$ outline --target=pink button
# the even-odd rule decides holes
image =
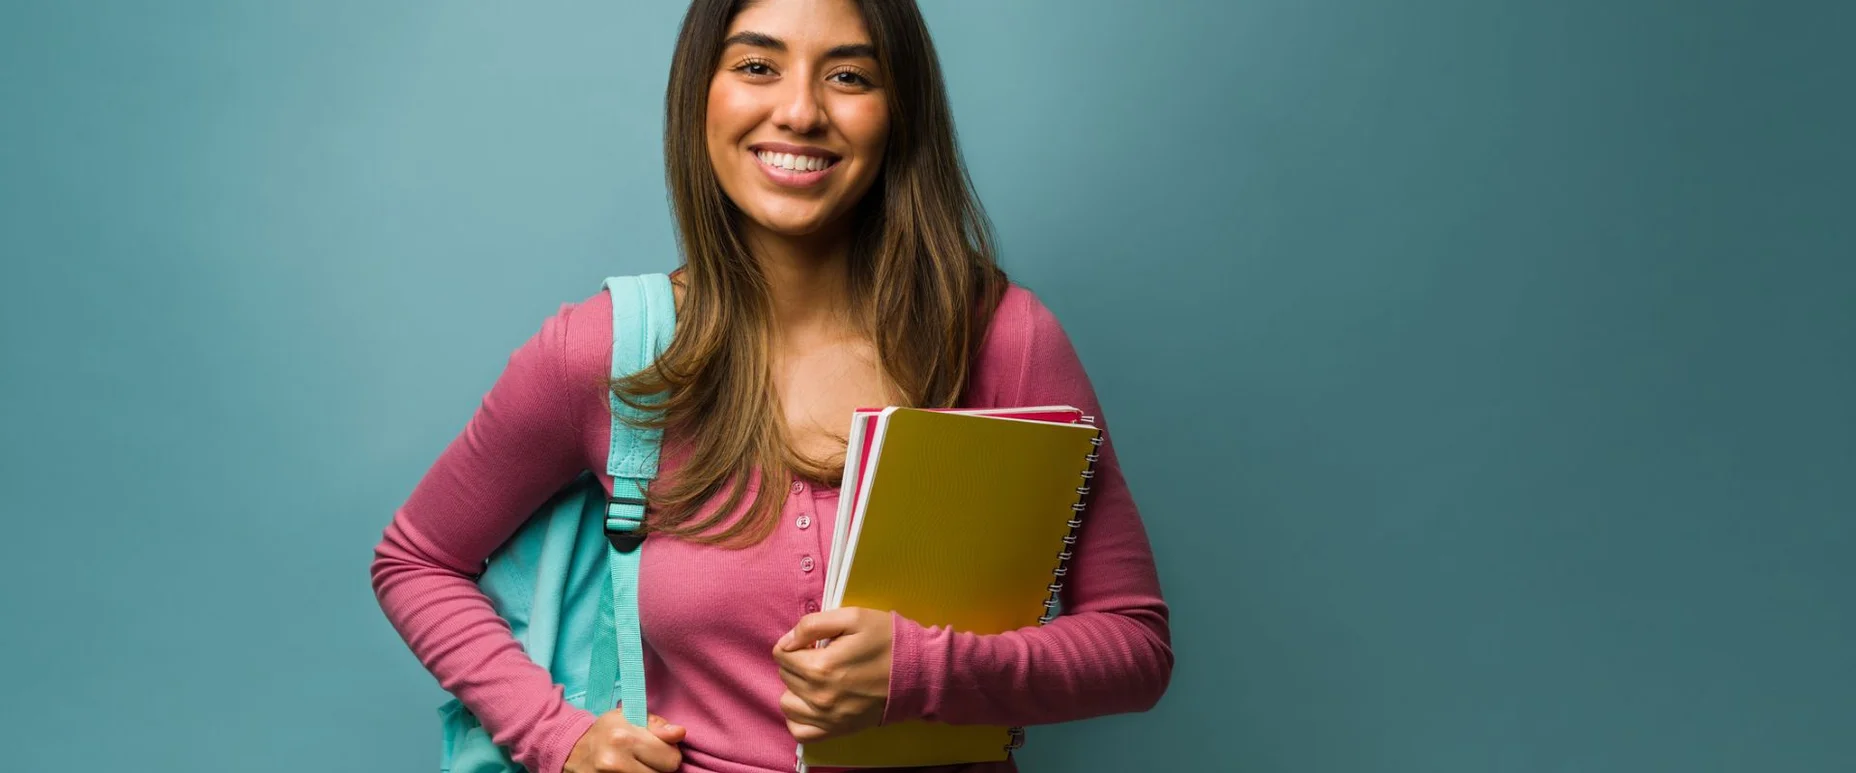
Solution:
[[[808,599],[804,604],[804,609],[806,613],[814,613],[820,610],[820,606],[818,601]]]
[[[791,487],[791,491],[795,494],[802,493],[804,490],[804,483],[800,481],[794,481]]]
[[[808,529],[811,524],[811,519],[809,515],[803,515],[798,516],[795,523],[797,527],[802,530]]]
[[[803,572],[812,572],[815,568],[815,561],[810,555],[802,557],[800,564],[800,566]]]

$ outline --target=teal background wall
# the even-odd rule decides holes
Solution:
[[[1157,710],[1033,732],[1027,771],[1226,770],[1265,773],[1856,770],[1856,254],[1849,3],[1614,2],[927,0],[972,172],[1002,234],[1005,265],[1064,319],[1099,387],[1176,610],[1177,679]],[[0,373],[5,535],[0,540],[0,641],[8,766],[29,770],[432,770],[440,692],[377,611],[365,570],[384,523],[520,343],[561,303],[591,295],[605,274],[667,269],[674,259],[660,171],[661,94],[681,3],[137,2],[0,3]]]

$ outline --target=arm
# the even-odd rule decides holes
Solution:
[[[394,516],[377,546],[370,568],[371,583],[383,611],[420,662],[479,719],[494,741],[510,749],[513,757],[531,771],[560,771],[572,747],[597,717],[568,703],[548,671],[531,661],[475,582],[487,557],[524,523],[533,510],[585,468],[573,403],[581,391],[567,388],[563,364],[572,306],[566,306],[516,351],[462,433],[450,443]]]
[[[1063,614],[1044,626],[993,635],[977,635],[924,626],[895,614],[889,700],[883,718],[884,724],[915,718],[960,724],[1045,724],[1152,708],[1167,687],[1173,665],[1167,607],[1162,598],[1152,552],[1110,440],[1103,444],[1089,502],[1062,593]],[[1003,390],[1017,405],[1070,404],[1085,411],[1106,429],[1095,392],[1067,335],[1050,312],[1024,292],[1023,363],[1018,390]]]

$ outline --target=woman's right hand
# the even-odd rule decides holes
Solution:
[[[563,768],[563,773],[674,773],[681,764],[681,751],[675,746],[683,741],[686,731],[683,727],[669,723],[655,714],[650,715],[646,729],[628,723],[620,710],[615,709],[601,715],[577,742]]]

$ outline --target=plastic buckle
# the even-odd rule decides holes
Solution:
[[[644,499],[629,497],[609,496],[607,505],[608,509],[607,524],[605,529],[606,537],[613,548],[622,553],[630,553],[641,545],[646,536],[641,530],[642,520],[632,522],[627,529],[613,529],[611,511],[612,505],[625,505],[636,507],[641,514],[646,504]]]

